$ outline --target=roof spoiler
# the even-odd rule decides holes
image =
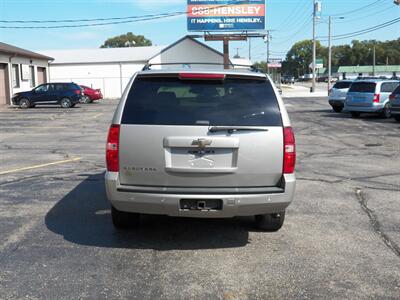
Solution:
[[[151,70],[152,65],[153,66],[179,66],[185,69],[191,70],[192,69],[192,65],[201,65],[218,66],[229,67],[227,68],[236,67],[243,67],[248,69],[253,72],[262,73],[264,73],[262,71],[253,65],[252,66],[239,64],[231,64],[233,63],[227,64],[220,63],[200,62],[194,62],[196,63],[190,62],[176,62],[174,63],[149,63],[144,66],[142,70],[143,71]]]

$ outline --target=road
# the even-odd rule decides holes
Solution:
[[[223,220],[183,219],[158,216],[145,216],[141,229],[118,232],[112,227],[109,206],[104,195],[104,144],[116,101],[106,100],[101,103],[65,110],[58,108],[37,108],[29,110],[5,109],[0,112],[0,299],[158,299],[290,299],[324,298],[329,299],[400,299],[400,124],[374,116],[352,119],[346,114],[333,114],[324,98],[289,98],[286,102],[296,134],[298,151],[298,183],[295,201],[288,209],[284,227],[277,233],[260,232],[254,229],[252,217]]]

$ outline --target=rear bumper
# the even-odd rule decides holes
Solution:
[[[356,106],[345,104],[344,109],[351,112],[357,112],[376,113],[381,113],[386,103],[375,103],[374,105],[370,106]]]
[[[283,191],[278,193],[274,192],[269,193],[235,194],[195,194],[147,193],[130,192],[119,188],[118,173],[112,172],[106,172],[105,179],[106,190],[107,196],[111,204],[117,209],[121,211],[149,214],[157,214],[180,217],[211,218],[228,218],[238,216],[249,216],[272,213],[278,213],[284,211],[290,204],[294,197],[296,180],[294,174],[289,175],[285,175],[285,187]],[[223,203],[222,210],[205,211],[189,210],[180,209],[180,199],[194,199],[198,200],[213,199],[221,199]]]
[[[391,105],[391,113],[394,115],[400,115],[400,105]]]

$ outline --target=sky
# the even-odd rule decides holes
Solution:
[[[143,35],[157,45],[168,45],[189,33],[186,28],[186,16],[182,15],[163,19],[133,23],[93,27],[58,29],[0,29],[0,41],[34,51],[54,49],[67,49],[98,48],[107,38],[130,32]],[[11,20],[52,20],[138,16],[181,11],[186,11],[187,0],[66,0],[0,0],[0,21]],[[374,26],[400,17],[400,6],[393,5],[393,0],[322,0],[322,11],[317,26],[317,36],[321,38],[322,44],[327,45],[327,41],[322,38],[328,35],[328,26],[327,19],[329,15],[335,16],[332,27],[333,36],[353,32]],[[271,30],[272,41],[270,45],[271,57],[282,58],[296,41],[312,38],[312,24],[311,20],[313,0],[266,0],[266,29]],[[400,22],[391,26],[356,37],[333,41],[333,45],[348,44],[354,39],[368,39],[385,40],[396,39],[400,37]],[[256,61],[265,60],[267,50],[265,42],[260,38],[254,38],[251,42],[251,60]],[[249,41],[231,42],[230,48],[231,56],[237,53],[242,57],[249,57]],[[220,42],[208,43],[215,48],[221,51],[222,47]],[[0,23],[5,27],[11,23]]]

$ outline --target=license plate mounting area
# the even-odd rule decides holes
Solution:
[[[222,199],[181,199],[180,202],[180,208],[181,210],[190,211],[218,211],[222,210],[223,204],[223,203]]]

